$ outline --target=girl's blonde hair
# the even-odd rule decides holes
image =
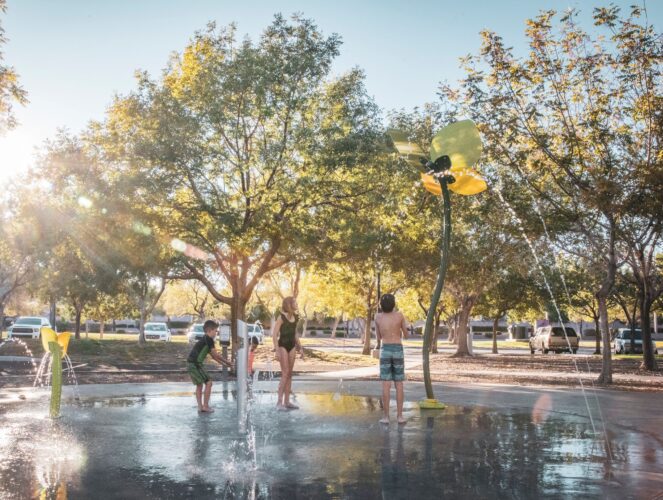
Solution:
[[[296,299],[294,297],[290,296],[283,299],[281,310],[284,314],[290,313],[291,314],[295,314],[296,311],[295,306]]]

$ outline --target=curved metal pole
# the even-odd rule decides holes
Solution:
[[[449,191],[446,177],[441,177],[439,180],[442,190],[443,204],[443,226],[442,230],[441,259],[437,279],[434,290],[431,297],[431,302],[428,311],[424,331],[423,354],[423,369],[426,394],[427,399],[434,399],[433,391],[430,374],[429,360],[429,356],[433,332],[434,321],[437,305],[440,299],[447,271],[449,254],[451,231],[451,211]]]

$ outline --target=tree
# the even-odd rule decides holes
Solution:
[[[4,325],[6,308],[10,300],[22,289],[27,285],[34,274],[34,255],[31,248],[35,242],[33,232],[29,231],[27,226],[19,223],[14,215],[8,216],[6,211],[2,211],[4,215],[0,219],[0,339]]]
[[[12,128],[17,124],[13,114],[13,103],[24,105],[27,103],[27,93],[20,85],[18,75],[12,66],[0,64],[0,133]],[[2,50],[2,45],[7,42],[1,22],[0,25],[0,63],[5,59]],[[3,14],[7,11],[6,0],[0,0],[0,14]]]
[[[121,176],[107,167],[106,159],[94,142],[94,129],[83,138],[71,136],[63,132],[47,143],[34,176],[35,185],[31,187],[32,199],[40,199],[29,210],[37,219],[42,229],[42,244],[45,249],[43,267],[45,273],[40,286],[51,300],[67,289],[79,317],[86,303],[91,301],[96,292],[112,293],[119,285],[133,300],[141,317],[139,343],[144,344],[144,324],[161,296],[169,275],[180,256],[159,223],[162,215],[154,209],[151,192],[145,190],[136,192],[137,186],[135,177]],[[39,180],[45,178],[51,181],[46,185],[40,185]],[[60,272],[62,268],[70,269],[69,273]]]
[[[217,303],[204,285],[200,282],[196,280],[180,280],[172,283],[166,288],[161,299],[161,304],[169,315],[181,316],[190,314],[197,317],[198,321],[202,322],[211,317],[219,317],[222,315]]]
[[[138,312],[135,305],[122,286],[122,282],[118,282],[116,288],[110,292],[101,292],[96,296],[94,301],[87,304],[84,311],[85,315],[89,318],[99,321],[100,325],[100,339],[102,339],[105,332],[105,324],[118,318],[125,318],[135,316]]]
[[[598,305],[598,301],[594,292],[600,284],[602,271],[592,266],[596,259],[579,259],[575,265],[570,265],[566,274],[566,278],[569,288],[571,296],[570,300],[572,308],[583,316],[591,318],[594,323],[595,329],[595,349],[594,354],[601,355],[600,317]]]
[[[85,307],[96,301],[101,289],[114,278],[114,273],[108,281],[108,274],[101,269],[95,268],[91,262],[70,239],[64,238],[57,247],[50,252],[51,257],[48,264],[49,272],[44,276],[51,296],[67,300],[74,314],[75,331],[75,338],[80,339],[81,318]]]
[[[495,306],[497,310],[491,311],[493,319],[504,309],[518,307],[518,300],[511,288],[520,289],[521,293],[532,286],[533,271],[538,270],[524,241],[511,219],[504,216],[504,208],[502,199],[497,191],[490,190],[474,200],[459,198],[454,238],[452,243],[456,257],[452,262],[449,271],[449,289],[460,306],[457,356],[464,356],[470,354],[467,343],[468,339],[466,330],[474,307],[483,299],[488,306]],[[526,299],[527,295],[521,294],[520,300]],[[492,290],[494,295],[484,298]]]
[[[520,259],[512,263],[505,262],[503,268],[496,273],[495,279],[479,300],[476,312],[482,315],[493,319],[493,338],[492,353],[497,355],[498,351],[497,345],[498,325],[499,320],[526,299],[528,290],[531,286],[532,280],[528,272],[528,260]]]
[[[99,125],[97,139],[116,174],[132,177],[142,191],[153,193],[150,201],[162,214],[163,231],[209,255],[209,259],[183,258],[178,277],[201,280],[216,300],[230,306],[234,340],[236,319],[244,319],[246,305],[263,276],[299,258],[307,250],[326,249],[339,213],[358,211],[361,194],[376,188],[368,182],[380,166],[381,142],[377,108],[364,91],[362,72],[354,70],[333,80],[329,78],[332,61],[339,54],[339,36],[324,37],[311,21],[295,15],[290,23],[278,14],[257,42],[237,42],[235,28],[218,29],[213,25],[195,35],[182,54],[174,57],[158,83],[140,73],[137,91],[115,100],[104,123]]]
[[[631,237],[627,238],[627,262],[632,272],[623,277],[630,277],[637,288],[638,306],[640,314],[640,326],[642,331],[643,353],[643,365],[648,370],[657,370],[657,365],[652,344],[651,327],[651,318],[652,307],[655,302],[663,293],[663,262],[660,245],[662,236],[661,229],[663,218],[655,217],[644,220],[640,216],[637,224],[633,219],[627,233]]]
[[[555,11],[546,11],[526,23],[531,52],[526,58],[516,58],[498,34],[482,31],[483,44],[479,57],[471,56],[464,61],[467,74],[459,89],[443,88],[443,95],[463,104],[463,108],[481,127],[490,161],[502,166],[528,188],[563,231],[557,233],[560,249],[578,255],[581,241],[591,244],[603,270],[601,283],[595,292],[599,306],[603,346],[603,363],[599,382],[609,384],[612,380],[607,304],[620,262],[617,245],[622,217],[630,208],[631,193],[656,191],[660,200],[660,182],[655,186],[640,180],[660,176],[660,131],[661,74],[657,62],[661,55],[660,38],[650,25],[641,23],[642,9],[633,6],[629,16],[622,18],[616,6],[594,10],[594,24],[609,31],[608,37],[592,37],[577,25],[577,10],[568,10],[561,16],[558,31],[553,26]]]

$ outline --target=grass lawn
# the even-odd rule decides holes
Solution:
[[[137,341],[137,335],[130,335],[116,334],[121,339],[109,338],[105,333],[103,341],[92,338],[76,340],[71,338],[68,348],[68,353],[74,363],[87,363],[93,366],[105,365],[153,363],[164,364],[183,363],[191,347],[185,342],[148,342],[140,346]],[[25,343],[36,357],[41,357],[44,351],[40,340],[26,340]],[[23,348],[17,345],[7,346],[8,354],[24,355]]]
[[[517,349],[522,349],[529,350],[529,346],[528,342],[524,341],[512,340],[498,340],[497,343],[498,351],[500,348]],[[492,348],[493,344],[493,340],[473,340],[472,343],[474,347],[487,348]]]
[[[176,365],[184,363],[191,347],[184,335],[173,336],[171,342],[148,341],[143,345],[138,345],[138,334],[124,334],[104,333],[103,341],[99,339],[99,333],[94,333],[77,340],[72,338],[67,352],[75,363],[86,363],[91,366],[114,365]],[[311,362],[345,363],[352,365],[372,363],[372,359],[357,353],[332,353],[306,348],[307,357]],[[529,350],[528,342],[524,341],[497,340],[498,349],[508,349]],[[259,349],[258,358],[273,356],[271,348],[271,337],[266,337]],[[41,357],[44,352],[40,340],[25,340],[35,357]],[[8,355],[25,355],[24,349],[20,346],[7,344],[2,353]],[[361,345],[360,339],[333,339],[329,344],[343,345],[343,343]],[[488,349],[492,347],[492,340],[474,340],[474,346]],[[642,359],[642,354],[631,354],[617,355],[613,354],[613,359]],[[320,338],[303,338],[301,343],[306,347],[320,342]],[[580,346],[591,349],[595,346],[594,341],[582,340]],[[404,344],[412,346],[421,346],[421,340],[405,340]],[[657,341],[659,353],[657,359],[663,358],[663,342]],[[450,345],[443,341],[440,345]]]
[[[138,340],[138,334],[122,333],[103,333],[103,341],[110,340],[128,341],[137,342]],[[89,333],[86,338],[85,332],[81,332],[81,340],[100,340],[100,333]],[[188,339],[186,335],[172,335],[171,342],[187,343]],[[166,343],[164,342],[156,342],[150,341],[150,343]],[[72,336],[73,338],[73,331]]]

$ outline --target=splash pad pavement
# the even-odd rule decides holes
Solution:
[[[238,426],[235,382],[216,382],[212,400],[216,413],[198,415],[190,383],[82,385],[78,402],[73,391],[65,389],[60,419],[48,419],[48,393],[30,388],[0,390],[0,413],[3,425],[0,429],[0,498],[28,498],[43,494],[48,498],[171,498],[430,498],[451,497],[506,498],[651,498],[663,492],[663,431],[655,420],[663,401],[662,394],[596,391],[603,417],[596,431],[591,427],[584,401],[578,391],[500,386],[436,385],[435,389],[448,406],[444,411],[423,410],[415,403],[425,391],[422,384],[406,383],[405,426],[378,424],[381,413],[378,382],[303,379],[295,379],[297,410],[276,412],[276,381],[254,381],[249,399],[247,427]]]

